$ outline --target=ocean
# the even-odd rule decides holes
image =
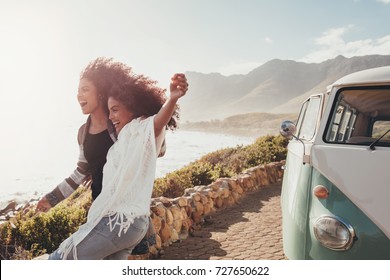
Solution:
[[[78,156],[78,146],[74,139],[77,129],[73,127],[68,129],[72,136],[69,138],[59,137],[54,139],[57,144],[55,151],[49,149],[45,143],[35,144],[33,149],[25,149],[18,153],[14,153],[7,159],[2,159],[2,171],[0,185],[0,210],[11,200],[22,201],[28,200],[32,198],[37,198],[48,192],[69,175],[75,169]],[[187,131],[178,129],[174,132],[168,131],[166,135],[167,149],[165,156],[157,160],[157,165],[156,178],[161,177],[168,173],[181,168],[204,155],[222,148],[252,144],[256,138],[234,136],[225,134],[210,133],[191,131]],[[66,142],[72,137],[73,141]],[[43,155],[41,150],[46,152]],[[3,156],[8,154],[3,152]]]

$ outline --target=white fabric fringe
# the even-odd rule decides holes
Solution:
[[[150,117],[146,119],[139,118],[132,121],[122,128],[118,136],[118,139],[110,149],[107,155],[107,161],[103,171],[103,183],[102,192],[92,204],[89,210],[87,221],[73,234],[60,245],[59,250],[65,260],[72,250],[74,259],[77,259],[77,252],[76,247],[100,221],[104,217],[109,217],[109,223],[110,231],[113,231],[116,226],[120,226],[118,236],[120,236],[122,232],[126,233],[136,217],[143,216],[149,216],[150,208],[150,200],[154,182],[156,167],[156,159],[165,135],[163,131],[156,140],[154,133],[154,117]],[[156,147],[156,142],[159,143]]]

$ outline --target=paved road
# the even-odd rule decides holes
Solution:
[[[282,246],[281,221],[280,196],[281,190],[280,184],[264,187],[257,191],[252,193],[247,193],[240,203],[232,207],[218,212],[212,216],[212,220],[204,225],[201,230],[195,231],[192,236],[181,242],[175,243],[165,249],[163,254],[160,259],[169,260],[250,260],[262,259],[275,260],[285,259]]]

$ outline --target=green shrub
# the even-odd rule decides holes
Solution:
[[[20,212],[13,218],[0,226],[0,236],[4,246],[13,246],[16,248],[21,247],[29,252],[31,257],[40,255],[46,252],[50,253],[56,249],[61,243],[65,239],[78,229],[79,226],[86,221],[86,215],[91,203],[90,192],[83,187],[79,187],[77,191],[70,197],[46,213],[37,213],[32,208],[28,213],[24,214]]]
[[[272,136],[266,136],[257,139],[255,143],[246,147],[244,153],[247,167],[250,167],[271,162],[279,161],[285,159],[286,155],[286,148],[288,141],[284,138],[280,136],[276,137]]]

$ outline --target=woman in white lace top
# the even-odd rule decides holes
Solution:
[[[136,246],[143,237],[149,225],[150,201],[155,178],[156,162],[164,137],[166,127],[173,130],[176,128],[178,115],[176,103],[187,92],[188,84],[184,74],[175,74],[172,78],[170,88],[170,96],[165,99],[165,91],[155,85],[155,82],[142,75],[133,75],[127,84],[120,87],[114,87],[109,94],[108,105],[110,112],[110,118],[118,135],[118,139],[110,149],[107,155],[107,161],[103,170],[103,183],[102,192],[92,204],[88,214],[87,221],[78,230],[62,243],[58,249],[50,255],[48,259],[117,259],[124,249],[129,248],[129,244]]]

